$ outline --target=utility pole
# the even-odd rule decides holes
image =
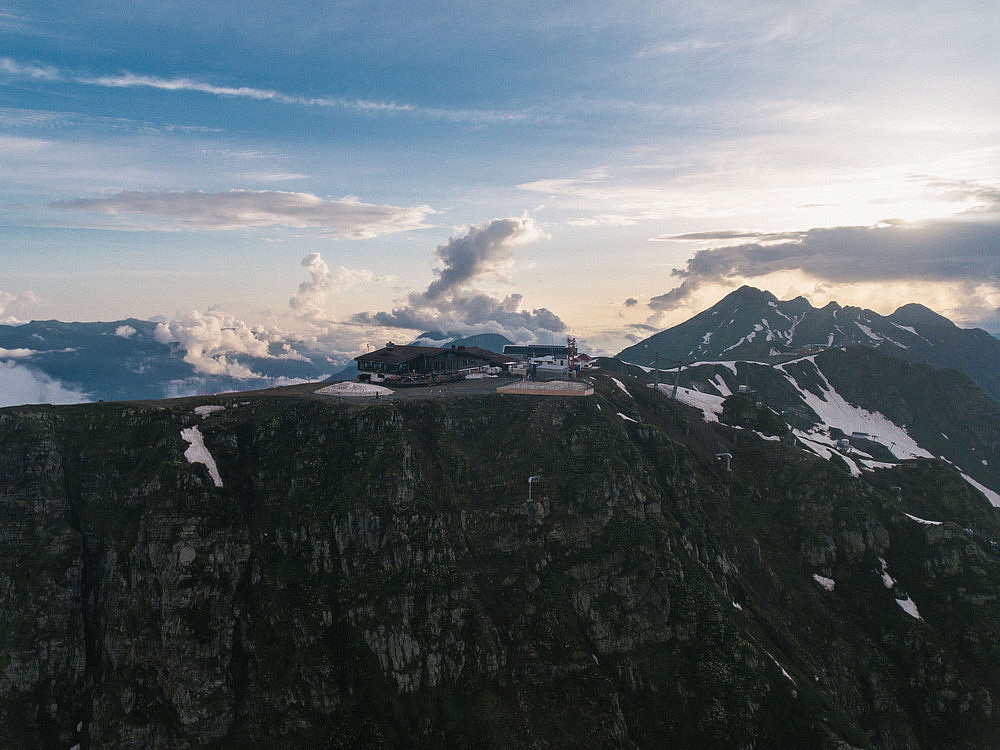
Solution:
[[[530,503],[532,500],[532,484],[539,482],[541,478],[540,475],[533,475],[528,478],[529,493],[528,500]]]

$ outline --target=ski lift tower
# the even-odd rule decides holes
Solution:
[[[693,364],[693,362],[686,359],[682,360],[667,360],[677,365],[674,384],[671,399],[676,400],[680,377],[683,367]]]

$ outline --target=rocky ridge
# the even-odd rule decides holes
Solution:
[[[105,404],[0,410],[0,640],[0,744],[4,747],[635,747],[936,748],[984,747],[1000,741],[994,705],[1000,684],[999,524],[989,503],[943,461],[913,460],[855,478],[843,466],[732,426],[703,422],[700,414],[621,374],[628,391],[599,375],[595,397],[571,399],[495,396],[357,404],[252,394],[211,399],[222,411],[193,413],[205,399],[144,406]],[[218,488],[203,463],[188,463],[182,431],[197,425],[224,481]],[[527,477],[541,475],[528,502]],[[729,452],[731,472],[715,457]]]

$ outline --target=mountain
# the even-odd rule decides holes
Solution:
[[[722,360],[751,360],[764,361],[813,350],[855,344],[871,347],[889,355],[942,368],[951,367],[969,376],[989,394],[1000,402],[1000,341],[982,329],[961,329],[946,318],[919,304],[907,304],[888,316],[882,316],[870,310],[831,303],[817,309],[802,297],[780,302],[772,293],[745,286],[728,295],[710,308],[688,320],[625,349],[616,356],[621,360],[646,366],[671,367],[675,361]]]
[[[424,332],[411,344],[442,347],[454,344],[456,346],[473,346],[499,353],[503,352],[504,346],[515,343],[502,335],[493,333],[481,334],[475,334],[470,336],[458,337],[436,331]]]
[[[88,322],[34,321],[18,326],[0,325],[0,372],[7,392],[0,397],[0,406],[39,401],[58,401],[155,399],[190,394],[249,389],[315,379],[331,372],[333,367],[324,353],[310,351],[294,342],[271,342],[268,357],[229,354],[226,360],[229,365],[243,365],[254,376],[242,377],[201,371],[184,360],[185,352],[178,344],[161,343],[154,335],[157,323],[148,321],[128,319],[111,322]]]
[[[18,407],[0,411],[0,747],[422,748],[609,747],[969,749],[1000,744],[1000,520],[959,451],[963,473],[938,456],[955,440],[967,454],[996,456],[997,406],[965,377],[850,347],[774,366],[718,363],[684,370],[676,400],[657,374],[607,359],[591,378],[596,394],[583,398],[410,393],[367,403],[318,397],[303,387],[156,403]],[[861,433],[837,450],[838,426]]]
[[[966,376],[952,369],[942,370],[882,354],[878,349],[852,345],[774,364],[751,362],[704,362],[667,373],[623,364],[615,360],[598,360],[603,370],[629,373],[672,398],[676,384],[676,400],[697,407],[708,421],[722,420],[777,438],[791,439],[805,449],[844,464],[854,474],[904,459],[935,458],[948,462],[1000,504],[1000,405]],[[847,446],[837,443],[848,438]]]

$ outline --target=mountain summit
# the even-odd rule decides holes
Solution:
[[[943,368],[949,367],[963,372],[994,398],[1000,401],[1000,341],[982,329],[964,329],[923,305],[913,303],[904,305],[888,316],[883,316],[871,310],[832,302],[821,308],[814,307],[803,297],[782,301],[769,292],[746,285],[727,295],[714,305],[684,322],[650,337],[620,352],[617,357],[625,362],[647,366],[668,367],[677,362],[749,360],[764,361],[817,350],[848,345],[864,345],[891,356]]]

